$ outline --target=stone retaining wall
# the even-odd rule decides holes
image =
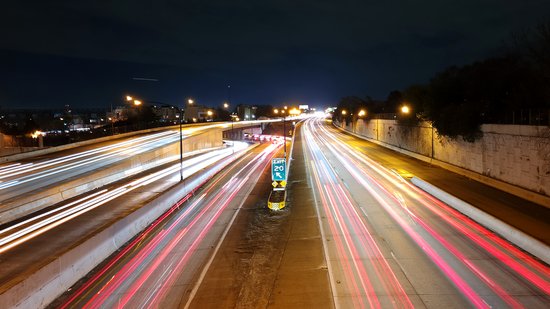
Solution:
[[[489,124],[482,126],[483,137],[474,143],[470,143],[459,139],[454,140],[438,135],[437,130],[433,129],[429,123],[422,123],[415,127],[401,125],[395,120],[372,119],[368,120],[359,119],[358,122],[339,125],[344,129],[382,144],[413,152],[426,158],[439,161],[494,179],[526,189],[546,198],[550,197],[550,126],[500,125]]]

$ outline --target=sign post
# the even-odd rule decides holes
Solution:
[[[286,193],[285,189],[286,185],[287,172],[286,169],[286,158],[273,158],[272,161],[271,172],[272,170],[272,182],[273,190],[270,195],[268,201],[268,207],[272,210],[279,210],[285,207]]]
[[[273,158],[272,161],[271,172],[272,170],[272,178],[274,190],[283,190],[286,185],[286,162],[285,158]]]

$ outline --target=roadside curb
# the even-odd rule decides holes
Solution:
[[[450,206],[465,215],[489,229],[499,234],[512,243],[540,259],[550,265],[550,248],[543,243],[500,220],[488,214],[450,194],[419,178],[415,176],[410,180],[414,185]]]

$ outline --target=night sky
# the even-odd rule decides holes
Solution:
[[[170,1],[166,0],[146,1],[2,1],[0,16],[0,108],[57,108],[69,103],[73,107],[106,107],[113,103],[121,103],[125,93],[147,100],[181,105],[186,97],[193,97],[200,103],[211,106],[219,105],[230,96],[232,104],[309,104],[315,106],[334,105],[342,96],[355,95],[384,99],[389,91],[428,81],[435,73],[451,65],[461,65],[501,53],[505,42],[510,40],[511,34],[550,19],[550,0],[459,0],[317,1]],[[138,78],[154,79],[159,81],[145,81]]]

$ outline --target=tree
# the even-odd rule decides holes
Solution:
[[[513,53],[517,53],[526,63],[530,67],[537,77],[545,90],[544,95],[545,99],[542,108],[550,108],[550,20],[547,21],[540,24],[534,29],[529,29],[513,37]]]
[[[341,121],[344,119],[348,122],[352,120],[354,116],[356,116],[359,111],[367,107],[367,101],[364,100],[356,96],[350,96],[341,98],[337,106],[337,113],[332,118]],[[345,110],[345,114],[341,113]]]
[[[273,109],[274,109],[272,105],[258,105],[256,110],[256,114],[257,118],[262,117],[271,117],[273,114]]]
[[[403,104],[403,96],[401,92],[397,90],[395,90],[390,92],[386,100],[385,105],[382,112],[387,113],[394,113],[398,112],[399,107]]]
[[[227,121],[231,120],[230,113],[231,115],[230,111],[225,108],[217,107],[215,111],[215,118],[218,120],[223,121]]]

